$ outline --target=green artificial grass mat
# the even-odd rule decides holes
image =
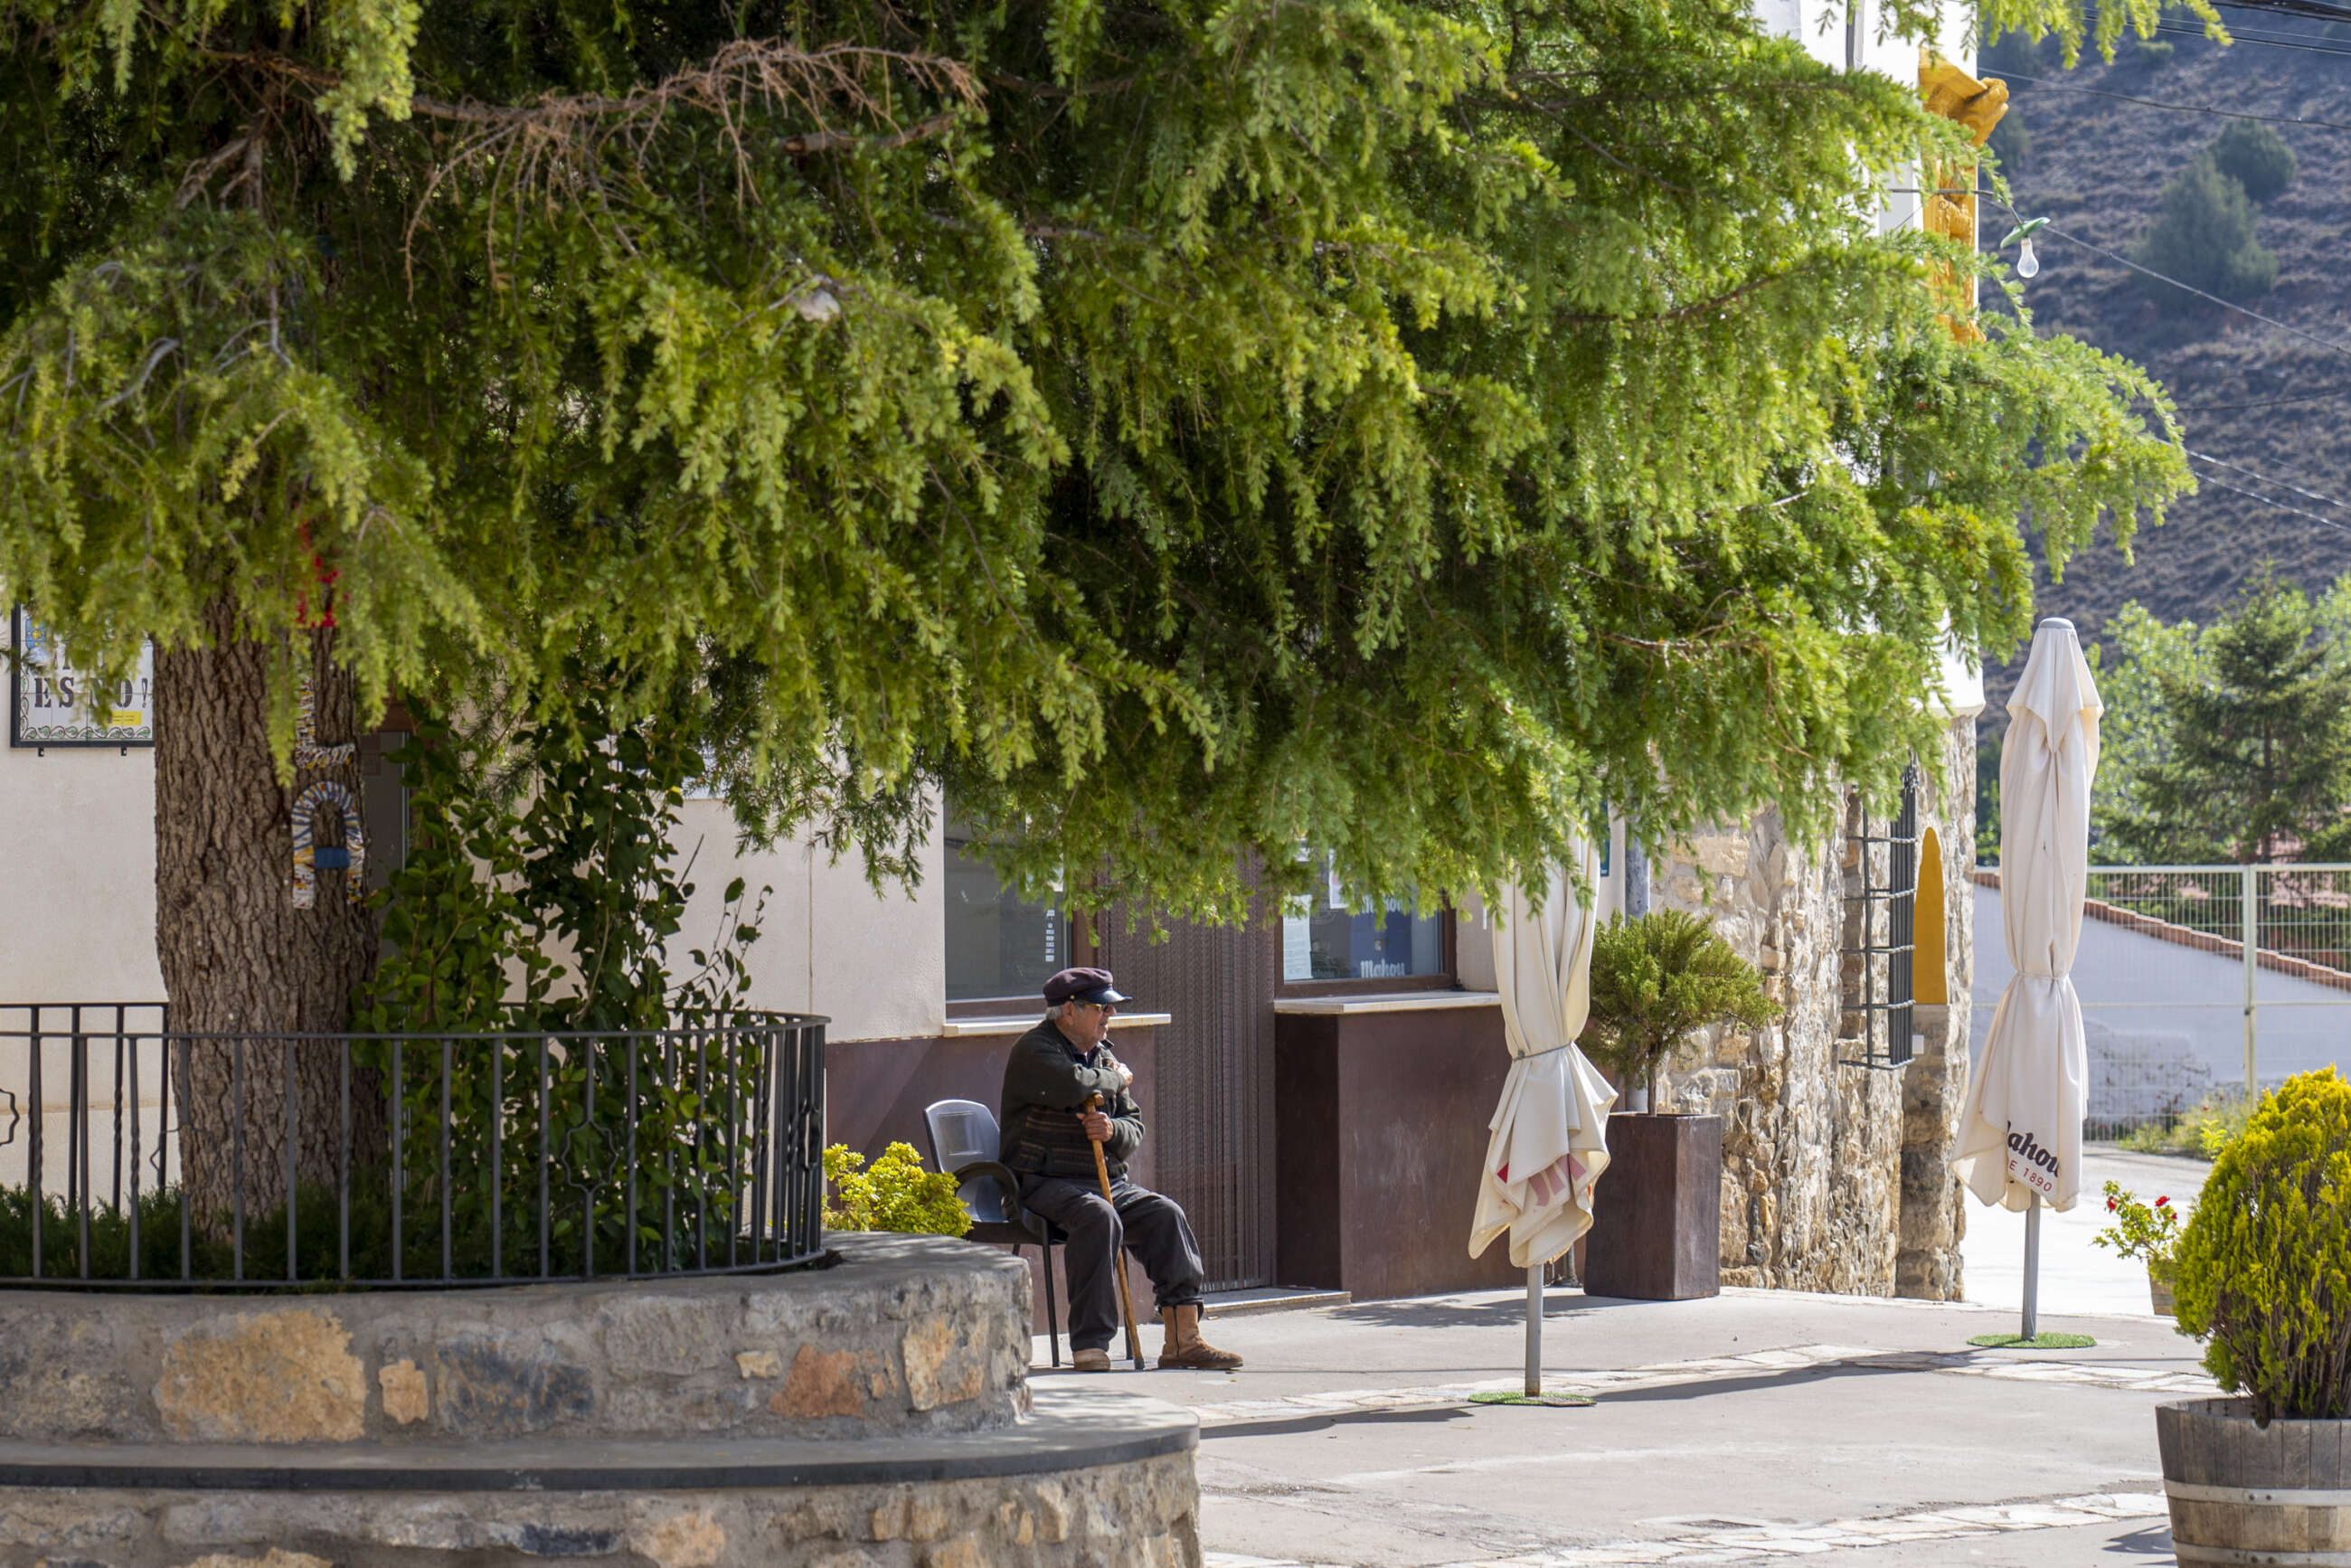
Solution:
[[[1471,1397],[1472,1403],[1484,1406],[1533,1406],[1552,1407],[1581,1407],[1593,1406],[1597,1402],[1589,1396],[1564,1393],[1555,1394],[1547,1393],[1532,1396],[1520,1393],[1497,1391],[1476,1393]]]
[[[2089,1348],[2097,1343],[2092,1336],[2071,1333],[2043,1332],[2028,1340],[2016,1334],[1997,1334],[1976,1336],[1967,1341],[1972,1346],[1994,1349],[2053,1350]]]

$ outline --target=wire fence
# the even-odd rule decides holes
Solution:
[[[502,1284],[563,1278],[724,1273],[803,1264],[821,1257],[824,1019],[759,1012],[690,1029],[424,1035],[198,1034],[172,1031],[161,1004],[0,1005],[0,1286],[298,1289]]]
[[[2073,977],[2084,1011],[2089,1069],[2089,1134],[2109,1138],[2148,1126],[2169,1126],[2213,1101],[2264,1090],[2298,1072],[2351,1059],[2351,864],[2101,866],[2091,868]],[[1999,998],[2011,975],[2000,917],[2000,873],[1978,871],[1973,1034],[1980,1049]]]

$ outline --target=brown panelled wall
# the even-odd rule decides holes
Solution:
[[[1345,1289],[1361,1301],[1522,1283],[1499,1239],[1479,1260],[1468,1257],[1467,1243],[1492,1113],[1510,1067],[1499,1006],[1426,1010],[1282,1015],[1278,1021],[1277,1092],[1278,1275],[1284,1284]]]
[[[1156,1186],[1184,1206],[1201,1245],[1208,1290],[1228,1290],[1275,1283],[1274,1102],[1274,997],[1279,972],[1278,931],[1261,924],[1245,931],[1176,925],[1166,941],[1154,945],[1142,930],[1128,935],[1116,916],[1103,921],[1099,956],[1140,1009],[1173,1014],[1155,1040],[1158,1115],[1155,1127]]]

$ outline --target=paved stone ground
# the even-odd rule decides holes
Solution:
[[[1201,1415],[1202,1531],[1210,1568],[1451,1568],[1769,1563],[1802,1555],[1855,1568],[1884,1563],[2086,1568],[2086,1564],[2169,1563],[2151,1413],[2158,1402],[2209,1391],[2192,1345],[2153,1317],[2044,1314],[2044,1326],[2096,1335],[2093,1350],[2025,1356],[1970,1349],[1967,1339],[2008,1326],[2006,1310],[1754,1291],[1684,1303],[1611,1302],[1562,1288],[1546,1298],[1546,1386],[1593,1394],[1590,1409],[1474,1406],[1474,1391],[1518,1386],[1524,1296],[1494,1292],[1238,1318],[1216,1324],[1213,1337],[1251,1358],[1238,1375],[1122,1373],[1096,1382],[1188,1405]]]

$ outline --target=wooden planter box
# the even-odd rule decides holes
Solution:
[[[2264,1429],[2252,1420],[2250,1400],[2219,1398],[2176,1403],[2157,1408],[2158,1435],[2177,1561],[2180,1565],[2351,1562],[2351,1421],[2275,1419]]]
[[[1610,1116],[1607,1134],[1611,1162],[1594,1189],[1594,1222],[1586,1239],[1583,1272],[1584,1290],[1590,1295],[1649,1300],[1681,1300],[1714,1296],[1719,1292],[1719,1193],[1722,1161],[1721,1121],[1716,1116],[1620,1112]]]

